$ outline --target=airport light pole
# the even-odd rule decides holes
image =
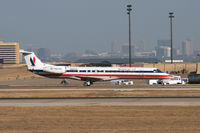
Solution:
[[[132,5],[127,5],[127,10],[128,12],[127,13],[129,17],[129,66],[130,68],[132,63],[131,62],[131,19],[130,12],[132,11],[132,7],[131,9]]]
[[[172,37],[173,39],[172,32],[172,18],[174,18],[174,14],[173,16],[174,13],[173,12],[169,12],[170,24],[170,34],[171,38],[170,36],[171,48],[171,65],[173,62],[173,42]]]

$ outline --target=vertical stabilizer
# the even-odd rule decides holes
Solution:
[[[20,50],[20,53],[22,53],[25,59],[25,61],[29,70],[42,70],[43,69],[43,65],[44,65],[41,61],[34,53],[35,52],[23,51],[25,50]]]

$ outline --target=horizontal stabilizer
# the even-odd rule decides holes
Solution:
[[[25,55],[32,54],[34,52],[25,51],[21,49],[20,48],[19,52]]]

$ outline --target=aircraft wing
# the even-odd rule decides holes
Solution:
[[[93,81],[91,82],[101,81],[102,79],[98,77],[94,77],[82,76],[77,75],[72,77],[74,77],[74,79],[78,79],[84,81]]]
[[[84,81],[90,81],[94,82],[99,81],[107,81],[111,80],[118,79],[118,77],[105,77],[93,76],[95,77],[91,76],[87,76],[77,75],[72,77],[74,77],[74,79],[78,79]]]

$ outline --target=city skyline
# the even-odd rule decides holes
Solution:
[[[83,1],[79,0],[71,0],[67,1],[61,0],[56,1],[50,0],[42,0],[44,1],[34,0],[29,1],[23,0],[14,1],[8,0],[2,0],[1,2],[0,14],[1,18],[0,27],[0,40],[7,42],[11,42],[15,41],[20,42],[21,48],[28,47],[29,45],[49,48],[54,53],[67,53],[71,52],[82,53],[87,49],[94,49],[101,52],[110,50],[110,44],[116,39],[120,45],[128,42],[128,18],[126,8],[126,4],[132,4],[134,10],[131,12],[132,20],[132,40],[133,44],[139,44],[141,40],[145,40],[146,50],[153,50],[157,44],[157,40],[166,39],[170,39],[169,22],[168,13],[173,11],[175,16],[173,20],[173,29],[174,47],[181,48],[182,41],[190,38],[193,40],[194,48],[199,50],[200,46],[200,32],[198,27],[200,20],[199,7],[200,1],[196,0],[170,0],[166,1],[154,0],[149,1],[141,0],[127,0],[123,1],[117,0],[107,0],[97,1],[87,0]]]

